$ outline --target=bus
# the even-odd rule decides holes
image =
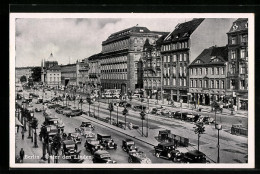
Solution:
[[[101,96],[102,98],[106,98],[109,99],[107,98],[119,99],[120,98],[121,90],[122,89],[104,89],[104,91]]]

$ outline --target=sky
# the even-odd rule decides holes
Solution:
[[[16,49],[15,53],[16,61],[16,67],[33,66],[41,66],[41,59],[47,59],[52,52],[54,57],[60,65],[61,64],[75,63],[77,60],[81,60],[102,51],[102,41],[106,40],[108,36],[115,32],[138,25],[139,26],[147,27],[149,30],[156,31],[170,32],[174,30],[175,26],[179,23],[191,20],[191,18],[182,18],[178,19],[164,18],[139,18],[135,19],[127,18],[54,18],[17,18],[15,22],[15,39]],[[226,35],[227,30],[225,29],[223,36],[223,45],[226,45],[227,40]],[[234,19],[226,19],[225,22],[231,25]]]

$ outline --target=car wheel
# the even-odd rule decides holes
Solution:
[[[130,163],[132,163],[132,158],[130,156],[128,159],[129,164]]]
[[[158,159],[160,157],[160,153],[158,152],[156,152],[155,155]]]

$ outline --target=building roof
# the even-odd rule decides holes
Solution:
[[[97,53],[99,54],[95,54],[87,58],[89,60],[94,60],[99,59],[102,54],[103,53]]]
[[[59,65],[55,65],[49,68],[47,69],[50,70],[61,70],[61,67]]]
[[[222,64],[228,61],[228,51],[226,46],[220,47],[212,46],[212,47],[205,49],[202,52],[189,66],[197,65],[214,64]],[[221,61],[217,62],[211,61],[215,59],[219,59]],[[199,59],[200,63],[198,63],[198,61]]]
[[[198,18],[200,19],[194,19],[190,21],[178,24],[177,25],[173,31],[166,37],[165,37],[164,41],[169,41],[167,40],[171,41],[170,40],[172,41],[181,39],[185,38],[189,38],[189,37],[203,21],[204,19],[202,18]]]
[[[237,20],[233,22],[233,24],[230,29],[228,33],[238,32],[239,31],[248,30],[248,18],[238,18]]]

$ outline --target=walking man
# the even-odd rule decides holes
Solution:
[[[23,147],[22,149],[21,147],[20,154],[21,163],[23,163],[24,153]]]
[[[24,127],[21,132],[22,136],[22,140],[24,140]]]

